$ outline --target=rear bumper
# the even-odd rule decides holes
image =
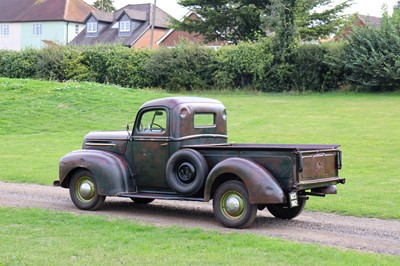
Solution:
[[[345,178],[334,177],[330,177],[328,178],[324,178],[308,180],[300,181],[298,184],[297,189],[300,190],[305,190],[315,188],[325,187],[338,184],[338,183],[343,184],[345,183]]]

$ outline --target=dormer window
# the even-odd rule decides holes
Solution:
[[[130,31],[130,27],[131,25],[130,21],[120,21],[120,26],[119,28],[120,32],[128,32]]]
[[[88,22],[87,25],[87,32],[90,33],[96,33],[97,31],[97,22]]]

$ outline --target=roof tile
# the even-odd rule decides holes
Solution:
[[[81,0],[4,0],[0,0],[0,22],[17,22],[40,21],[61,21],[84,22],[89,12],[96,9]]]

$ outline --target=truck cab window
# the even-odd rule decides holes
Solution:
[[[206,128],[215,127],[215,113],[196,113],[194,116],[194,127],[197,128]]]
[[[144,113],[142,115],[137,129],[139,133],[147,133],[164,134],[166,129],[167,122],[167,118],[166,111],[164,110],[152,110]]]

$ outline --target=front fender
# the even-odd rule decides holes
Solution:
[[[238,176],[244,183],[248,191],[250,204],[257,204],[286,203],[286,198],[284,193],[278,183],[270,172],[260,165],[252,161],[245,159],[236,157],[234,158],[230,158],[220,162],[215,166],[209,174],[206,181],[204,195],[205,201],[209,201],[211,197],[212,186],[219,177],[227,174]]]
[[[78,150],[70,153],[60,159],[59,168],[59,175],[60,185],[65,188],[68,188],[71,177],[76,169],[83,168],[92,172],[96,179],[98,188],[99,195],[114,196],[118,193],[123,192],[130,192],[134,186],[131,172],[127,163],[124,158],[116,154],[108,152],[96,150]]]

